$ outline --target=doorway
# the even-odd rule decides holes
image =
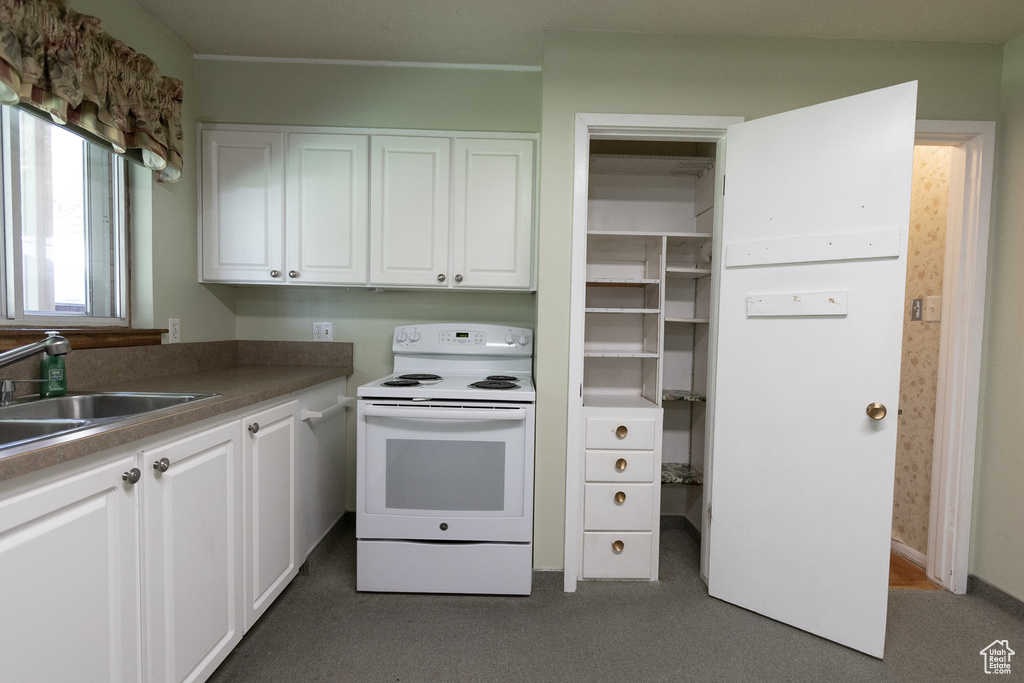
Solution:
[[[970,522],[977,421],[995,127],[992,122],[918,121],[915,144],[915,184],[921,181],[916,201],[935,207],[945,193],[944,217],[926,209],[924,219],[932,225],[919,227],[918,248],[917,267],[908,262],[908,325],[915,337],[910,355],[905,348],[904,359],[916,352],[919,370],[913,388],[901,382],[901,410],[916,422],[916,434],[902,436],[898,447],[894,511],[893,550],[924,566],[930,580],[956,593],[966,593]],[[910,300],[921,298],[921,321],[911,321]],[[942,249],[935,247],[936,236],[945,228]],[[934,381],[934,403],[924,399]],[[949,189],[938,187],[940,175]],[[918,160],[922,166],[922,178],[918,178]],[[917,445],[904,448],[912,438]],[[915,250],[912,225],[911,250]]]

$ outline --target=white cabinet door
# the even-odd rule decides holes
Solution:
[[[366,285],[368,212],[367,181],[367,136],[357,135],[291,133],[287,141],[287,282],[299,284],[331,284]]]
[[[284,276],[284,134],[279,132],[261,131],[203,130],[202,135],[202,281],[281,282]]]
[[[295,414],[297,403],[293,401],[249,415],[242,422],[246,430],[243,436],[243,500],[244,560],[245,630],[249,629],[297,573],[295,546]]]
[[[437,137],[373,136],[371,142],[370,284],[447,287],[449,278],[448,260],[450,139]]]
[[[143,517],[144,533],[143,574],[146,615],[144,624],[147,680],[172,682],[206,679],[241,639],[243,632],[241,576],[242,560],[240,422],[233,421],[140,453],[140,467],[143,471]],[[166,459],[166,472],[154,467]]]
[[[0,678],[10,683],[66,680],[89,681],[134,681],[142,678],[138,629],[140,611],[138,561],[138,523],[135,488],[122,480],[122,473],[134,468],[135,457],[127,456],[0,499],[0,652]]]
[[[457,138],[455,142],[452,168],[453,186],[452,221],[453,260],[451,269],[455,287],[517,289],[528,289],[532,286],[534,141],[518,139],[479,139]]]
[[[710,399],[714,403],[708,583],[711,595],[881,658],[884,648],[907,239],[917,83],[910,83],[729,127],[723,222],[724,255],[718,304],[717,377]],[[876,401],[888,407],[887,418],[871,419],[865,408]]]

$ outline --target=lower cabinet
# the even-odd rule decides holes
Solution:
[[[242,421],[245,431],[243,435],[243,505],[244,626],[247,631],[297,574],[296,538],[295,471],[296,458],[295,423],[296,400],[249,415]]]
[[[142,450],[140,456],[143,532],[143,565],[146,681],[184,681],[205,680],[240,640],[244,632],[241,583],[242,551],[242,468],[239,421],[232,421],[156,447]]]
[[[318,541],[344,512],[345,428],[345,381],[341,379],[238,413],[0,483],[0,678],[4,683],[70,680],[174,682],[206,680],[294,576],[308,549],[296,544]],[[308,510],[298,484],[323,479],[337,484],[335,490],[314,492],[315,507]],[[298,424],[312,425],[297,434]]]
[[[137,490],[122,481],[122,475],[136,466],[133,455],[121,455],[91,468],[72,470],[60,478],[13,489],[0,497],[0,653],[0,679],[8,683],[48,681],[135,681],[141,679],[139,631],[140,605],[139,598]]]
[[[582,558],[582,579],[641,579],[656,580],[658,576],[658,546],[660,501],[661,409],[653,405],[649,408],[601,407],[584,407],[585,447]]]

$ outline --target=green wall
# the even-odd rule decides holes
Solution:
[[[580,112],[729,115],[755,118],[914,79],[919,81],[919,119],[996,120],[1000,112],[1001,47],[988,45],[731,38],[705,38],[627,34],[547,32],[543,66],[542,176],[537,341],[538,420],[537,429],[536,566],[561,568],[563,550],[570,269],[572,214],[574,113]]]
[[[138,296],[133,298],[133,324],[137,326],[166,327],[168,318],[180,318],[183,342],[235,339],[234,289],[198,284],[197,233],[197,196],[195,141],[195,122],[197,114],[197,84],[195,63],[190,50],[136,3],[122,0],[74,0],[73,6],[76,11],[100,18],[106,32],[154,60],[163,74],[181,79],[184,84],[183,118],[184,146],[184,166],[181,180],[174,184],[150,183],[149,174],[141,168],[133,173],[133,179],[143,179],[133,200],[131,235],[133,249],[132,288]]]
[[[1021,341],[1024,337],[1024,317],[1017,306],[1019,293],[1024,290],[1024,165],[1024,35],[1004,45],[1002,79],[1002,103],[997,125],[997,155],[993,220],[989,256],[985,338],[981,392],[980,436],[976,464],[972,525],[970,572],[1024,601],[1024,421],[1020,418],[1024,403],[1024,356],[1021,352]]]

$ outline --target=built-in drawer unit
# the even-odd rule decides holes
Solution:
[[[650,403],[640,407],[585,406],[585,478],[583,508],[582,579],[657,579],[658,522],[660,509],[660,493],[661,443],[661,409]]]

